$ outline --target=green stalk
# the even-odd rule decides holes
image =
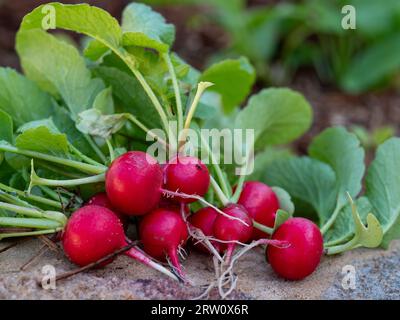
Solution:
[[[246,173],[248,166],[250,158],[251,149],[250,147],[246,156],[245,164],[242,166],[241,170],[241,174],[238,181],[236,190],[235,191],[231,199],[232,204],[233,203],[237,203],[241,194],[246,177],[245,173]]]
[[[325,243],[324,244],[325,247],[331,247],[336,246],[342,244],[351,240],[352,235],[349,235],[349,236],[338,239],[331,241],[329,241]]]
[[[223,192],[226,197],[231,197],[232,193],[232,189],[229,184],[224,175],[221,168],[217,162],[207,142],[200,132],[198,132],[202,144],[206,150],[208,155],[211,159],[211,164],[213,167],[217,175],[219,183]]]
[[[104,165],[100,163],[83,154],[83,153],[76,148],[70,143],[69,142],[69,147],[72,153],[79,157],[82,160],[89,164],[91,164],[96,166],[100,166]]]
[[[15,205],[3,202],[0,202],[0,209],[2,209],[33,218],[46,219],[52,220],[57,222],[59,224],[63,225],[66,223],[67,219],[65,215],[60,212],[52,211],[45,211],[38,209]]]
[[[47,161],[74,168],[87,173],[94,174],[99,174],[104,173],[108,168],[104,166],[96,166],[89,164],[82,163],[77,161],[66,159],[50,155],[34,151],[31,151],[14,147],[10,145],[5,145],[1,144],[0,147],[0,151],[8,152],[23,155],[29,157]]]
[[[160,137],[159,136],[155,134],[141,122],[135,117],[131,114],[126,113],[128,114],[125,115],[128,120],[132,122],[147,134],[154,138],[156,140],[160,142],[163,146],[167,147],[168,145],[168,143]]]
[[[82,177],[81,175],[77,173],[69,172],[63,170],[58,167],[48,163],[44,161],[39,160],[35,163],[38,163],[40,167],[44,168],[53,172],[61,175],[67,177],[74,178],[78,178]]]
[[[358,243],[358,237],[354,237],[352,240],[344,244],[332,247],[330,247],[326,248],[326,253],[327,255],[331,255],[338,254],[343,252],[354,248]]]
[[[213,83],[209,82],[199,82],[198,85],[196,93],[187,115],[182,133],[182,137],[179,137],[178,151],[182,148],[186,141],[188,130],[190,127],[191,122],[196,110],[201,97],[205,90],[209,87],[213,85]],[[179,134],[181,133],[180,131]]]
[[[0,233],[0,240],[7,238],[18,237],[35,236],[39,235],[50,234],[58,232],[64,229],[60,227],[59,228],[43,230],[33,231],[24,232],[6,233]]]
[[[129,68],[137,79],[153,104],[161,119],[161,121],[170,141],[173,137],[168,124],[168,119],[166,114],[162,106],[154,92],[149,85],[146,80],[140,72],[136,67],[134,62],[130,56],[126,52],[122,53],[122,52],[112,47],[110,47],[113,52],[121,58]]]
[[[229,199],[226,196],[213,177],[210,174],[210,181],[213,188],[223,206],[225,206],[229,203]],[[212,202],[211,200],[210,202]]]
[[[272,235],[274,231],[274,229],[272,228],[270,228],[253,220],[253,227],[254,227],[259,230],[270,235]]]
[[[58,203],[60,203],[61,207],[65,206],[69,201],[68,199],[61,196],[61,195],[50,188],[45,186],[39,186],[40,189],[55,201]],[[61,200],[62,204],[60,202]]]
[[[79,185],[96,183],[105,181],[105,173],[94,176],[84,178],[67,180],[57,180],[42,178],[38,176],[37,175],[34,171],[32,171],[31,178],[31,182],[29,187],[29,191],[31,190],[33,186],[45,186],[64,187],[79,186]]]
[[[105,156],[98,146],[93,140],[92,137],[86,134],[83,134],[84,137],[91,147],[93,149],[97,155],[101,160],[104,164],[106,162],[106,158]]]
[[[61,227],[60,223],[56,221],[47,219],[29,218],[6,217],[0,217],[0,226],[11,227],[33,228],[38,229],[53,229]]]
[[[106,139],[106,143],[109,151],[110,161],[113,162],[115,158],[115,156],[114,149],[110,140],[111,139]]]
[[[334,223],[336,219],[342,208],[343,207],[339,204],[339,200],[333,213],[325,224],[322,226],[321,231],[322,235],[324,235],[330,228]]]
[[[173,66],[171,59],[168,53],[166,53],[162,55],[167,64],[172,81],[176,100],[177,113],[178,119],[178,132],[181,132],[183,128],[183,112],[182,103],[179,86],[174,67]]]

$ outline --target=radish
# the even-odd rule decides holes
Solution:
[[[126,153],[114,160],[106,174],[106,189],[107,195],[111,202],[113,207],[119,211],[127,215],[142,215],[147,213],[156,207],[161,197],[162,175],[162,169],[155,159],[143,152],[139,151],[131,151]]]
[[[175,192],[179,192],[191,195],[196,195],[203,197],[206,193],[210,184],[210,175],[207,166],[197,158],[189,156],[178,156],[170,160],[164,169],[164,175],[165,189]],[[190,203],[196,201],[196,199],[192,198],[175,197],[176,200],[183,203]]]
[[[276,213],[279,208],[279,201],[273,190],[265,184],[257,181],[244,182],[243,189],[237,202],[245,207],[252,218],[257,222],[273,229],[275,221]],[[253,227],[252,239],[255,240],[269,237],[269,235]]]
[[[233,220],[221,214],[219,214],[215,220],[213,228],[213,232],[215,237],[220,240],[225,241],[231,241],[233,242],[226,245],[226,261],[229,262],[236,245],[233,241],[236,241],[244,243],[250,240],[252,234],[253,226],[252,220],[247,211],[242,205],[238,204],[230,204],[222,210],[226,215],[238,218],[242,221],[237,220]]]
[[[185,278],[178,257],[178,251],[185,243],[187,241],[188,235],[187,227],[182,217],[176,212],[172,210],[163,208],[159,208],[144,216],[139,225],[139,233],[141,242],[146,253],[155,258],[161,261],[165,261],[167,257],[170,259],[171,263],[181,277]]]
[[[84,266],[97,261],[127,245],[122,225],[120,221],[112,211],[104,207],[93,205],[87,205],[74,212],[68,221],[62,236],[62,242],[65,254],[72,262],[80,266]],[[177,278],[170,272],[160,265],[156,263],[136,248],[132,248],[124,253],[130,257],[175,279]],[[112,261],[107,261],[104,265]]]
[[[214,236],[213,230],[215,221],[219,214],[216,210],[210,207],[206,207],[199,210],[189,217],[189,221],[190,225],[201,230],[205,236],[210,237]],[[210,251],[204,244],[200,243],[195,243],[198,241],[195,239],[192,240],[196,249],[203,252],[210,253]],[[215,247],[218,252],[222,252],[221,243],[211,240],[211,244]]]
[[[120,211],[115,210],[107,196],[107,194],[103,192],[94,195],[87,203],[87,205],[95,205],[107,208],[108,209],[115,213],[119,219],[120,219],[124,226],[124,228],[127,222],[127,217],[119,212]]]
[[[185,217],[188,217],[190,214],[190,208],[188,204],[180,203],[178,203],[174,201],[173,202],[171,198],[166,198],[162,197],[158,205],[158,208],[162,208],[167,209],[174,211],[179,214],[181,213],[181,207],[183,204],[183,208],[185,215]]]
[[[266,250],[266,254],[269,262],[276,273],[282,277],[291,280],[299,280],[304,278],[311,274],[317,267],[320,261],[323,251],[323,238],[319,229],[314,223],[307,219],[298,217],[289,219],[282,224],[272,235],[272,240],[280,240],[289,242],[290,246],[286,248],[281,248],[272,246],[268,246]]]

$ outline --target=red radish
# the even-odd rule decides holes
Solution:
[[[62,240],[64,251],[68,258],[74,263],[80,266],[84,266],[97,261],[127,245],[122,225],[117,216],[110,210],[104,207],[93,205],[87,205],[74,212],[68,221],[62,236]],[[125,254],[142,263],[167,275],[176,279],[176,277],[163,267],[153,261],[142,252],[134,247],[125,252]],[[108,261],[104,265],[112,261]]]
[[[106,192],[102,192],[94,195],[87,203],[87,205],[95,205],[107,208],[108,209],[115,213],[124,225],[125,225],[126,221],[127,220],[125,215],[121,214],[119,211],[115,210],[107,196]]]
[[[311,274],[317,267],[320,261],[323,251],[323,238],[319,229],[314,223],[307,219],[298,217],[289,219],[282,224],[272,235],[272,240],[281,240],[289,242],[290,246],[286,248],[281,248],[272,246],[268,246],[266,250],[266,254],[269,262],[276,273],[282,277],[291,280],[299,280],[304,278]]]
[[[210,181],[210,175],[207,166],[204,164],[197,158],[189,156],[178,156],[170,160],[164,169],[165,189],[175,192],[178,192],[191,195],[196,195],[203,197],[206,193],[209,187]],[[177,197],[174,199],[184,203],[190,203],[197,200],[194,198],[189,198]]]
[[[206,207],[199,210],[189,217],[189,222],[192,226],[201,230],[206,237],[214,236],[213,230],[215,221],[219,214],[216,210],[210,207]],[[195,243],[198,241],[194,238],[193,240],[195,248],[203,252],[210,253],[209,249],[201,243]],[[221,244],[215,241],[211,241],[211,244],[215,247],[218,252],[221,252]]]
[[[243,188],[238,203],[245,207],[252,218],[257,222],[268,227],[273,228],[275,223],[276,213],[279,208],[279,201],[272,188],[263,183],[256,181],[249,181],[244,183]],[[252,240],[255,240],[269,237],[269,235],[253,227]]]
[[[188,237],[188,232],[185,222],[179,214],[172,210],[161,208],[159,208],[144,216],[139,225],[139,233],[145,252],[151,256],[161,261],[165,261],[167,256],[168,257],[180,276],[184,278],[184,277],[178,256],[178,251],[182,245],[184,245]]]
[[[139,151],[131,151],[126,153],[114,160],[106,174],[106,189],[107,195],[111,202],[113,207],[119,211],[127,215],[142,215],[147,213],[156,207],[161,197],[162,175],[162,169],[155,159],[143,152]]]
[[[158,208],[162,208],[171,210],[176,212],[179,214],[181,214],[181,205],[185,206],[184,207],[185,216],[188,217],[190,213],[190,209],[188,204],[174,202],[172,199],[162,197],[158,205]]]
[[[252,234],[253,226],[252,220],[247,211],[242,205],[238,204],[230,204],[222,210],[226,215],[240,219],[242,221],[231,219],[221,214],[219,214],[214,223],[213,230],[214,235],[217,239],[225,241],[236,241],[244,243],[250,240]],[[226,245],[227,255],[226,261],[229,262],[236,245],[235,243],[229,243]]]

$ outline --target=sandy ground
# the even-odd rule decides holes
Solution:
[[[178,284],[124,256],[119,257],[111,264],[102,269],[92,270],[58,282],[55,290],[45,290],[36,284],[42,276],[42,266],[53,265],[59,274],[74,268],[63,256],[62,252],[47,251],[32,263],[23,271],[19,270],[28,260],[37,254],[42,244],[38,239],[31,239],[0,254],[0,299],[192,299],[204,292],[201,286],[209,282],[213,276],[212,262],[207,256],[192,252],[184,263],[185,270],[196,285],[192,287]],[[293,282],[283,280],[277,277],[266,263],[262,248],[256,249],[243,256],[237,265],[236,272],[239,277],[237,289],[230,297],[236,299],[400,299],[400,241],[396,241],[388,251],[378,249],[374,250],[360,249],[334,257],[325,257],[315,273],[303,281]],[[347,265],[354,266],[356,273],[355,288],[346,290],[342,286],[343,275],[342,268]],[[10,242],[1,242],[0,249],[7,246]],[[211,298],[218,298],[217,292],[212,292]]]

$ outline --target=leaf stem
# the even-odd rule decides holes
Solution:
[[[51,186],[68,187],[81,185],[86,184],[90,184],[94,183],[103,182],[105,181],[105,173],[89,177],[67,180],[57,180],[42,178],[37,175],[32,166],[31,178],[31,182],[29,187],[29,191],[31,190],[33,186]]]
[[[0,144],[0,151],[8,152],[23,155],[28,157],[35,158],[63,165],[74,168],[87,173],[96,174],[104,173],[107,169],[107,167],[102,165],[103,166],[96,166],[89,164],[84,163],[77,161],[67,159],[54,156],[43,153],[17,148],[10,145]]]
[[[65,215],[60,212],[54,211],[45,211],[35,208],[25,207],[11,204],[3,202],[0,202],[0,208],[9,211],[26,216],[33,218],[46,219],[52,220],[57,222],[59,224],[63,225],[66,223],[67,219]]]
[[[188,130],[190,127],[191,122],[196,110],[202,95],[207,88],[213,85],[213,83],[209,82],[199,82],[195,96],[187,114],[183,130],[182,132],[179,132],[179,137],[178,150],[180,150],[183,146],[185,144],[188,133]]]
[[[335,209],[333,213],[325,224],[322,226],[321,231],[322,235],[323,235],[328,231],[335,221],[342,208],[342,207],[338,201]]]
[[[166,148],[168,147],[168,143],[160,137],[159,136],[155,134],[141,122],[134,116],[131,114],[128,113],[125,115],[128,120],[132,122],[141,129],[147,134],[152,137],[159,142]]]
[[[160,117],[161,121],[170,141],[172,141],[172,133],[169,127],[168,123],[168,119],[166,114],[162,106],[154,92],[149,85],[144,77],[141,73],[136,67],[134,62],[126,51],[122,52],[115,48],[111,47],[111,50],[121,58],[126,64],[137,79],[153,104]]]
[[[210,181],[213,188],[223,206],[226,206],[229,202],[229,200],[213,177],[210,174]]]
[[[326,253],[327,255],[331,255],[338,254],[351,249],[355,246],[356,246],[358,241],[358,237],[354,235],[353,239],[348,242],[344,244],[327,248],[326,249]]]
[[[18,237],[35,236],[39,235],[50,234],[58,232],[64,229],[60,227],[59,228],[42,230],[34,231],[23,232],[5,233],[0,233],[0,240],[4,239],[5,238]]]
[[[246,177],[246,173],[250,159],[250,155],[252,150],[252,146],[251,148],[248,148],[248,152],[246,155],[245,163],[243,165],[240,172],[240,177],[239,177],[236,189],[231,199],[232,204],[233,203],[237,203],[240,197]]]
[[[175,71],[169,53],[166,53],[162,55],[167,64],[172,81],[176,100],[177,113],[178,119],[178,133],[182,131],[183,127],[183,114],[182,101],[179,87],[178,82]]]
[[[70,143],[69,142],[69,146],[71,150],[71,152],[77,156],[82,160],[90,164],[97,166],[101,166],[104,165],[96,161],[85,155],[81,152],[75,147]]]
[[[217,175],[221,188],[223,192],[226,197],[230,197],[232,194],[232,189],[229,184],[224,175],[221,168],[217,162],[208,144],[208,143],[200,132],[197,133],[199,134],[203,147],[205,148],[208,155],[211,160],[211,164],[213,167]]]
[[[97,144],[93,141],[92,137],[87,134],[83,134],[84,137],[91,147],[95,152],[101,161],[104,163],[106,162],[106,158],[104,154],[100,149]]]
[[[59,222],[52,220],[47,219],[29,218],[7,217],[0,217],[0,226],[15,227],[31,228],[40,229],[52,229],[56,228],[61,227]]]
[[[274,231],[274,229],[266,226],[257,222],[254,219],[253,222],[253,227],[254,227],[261,231],[270,235],[272,235]]]

